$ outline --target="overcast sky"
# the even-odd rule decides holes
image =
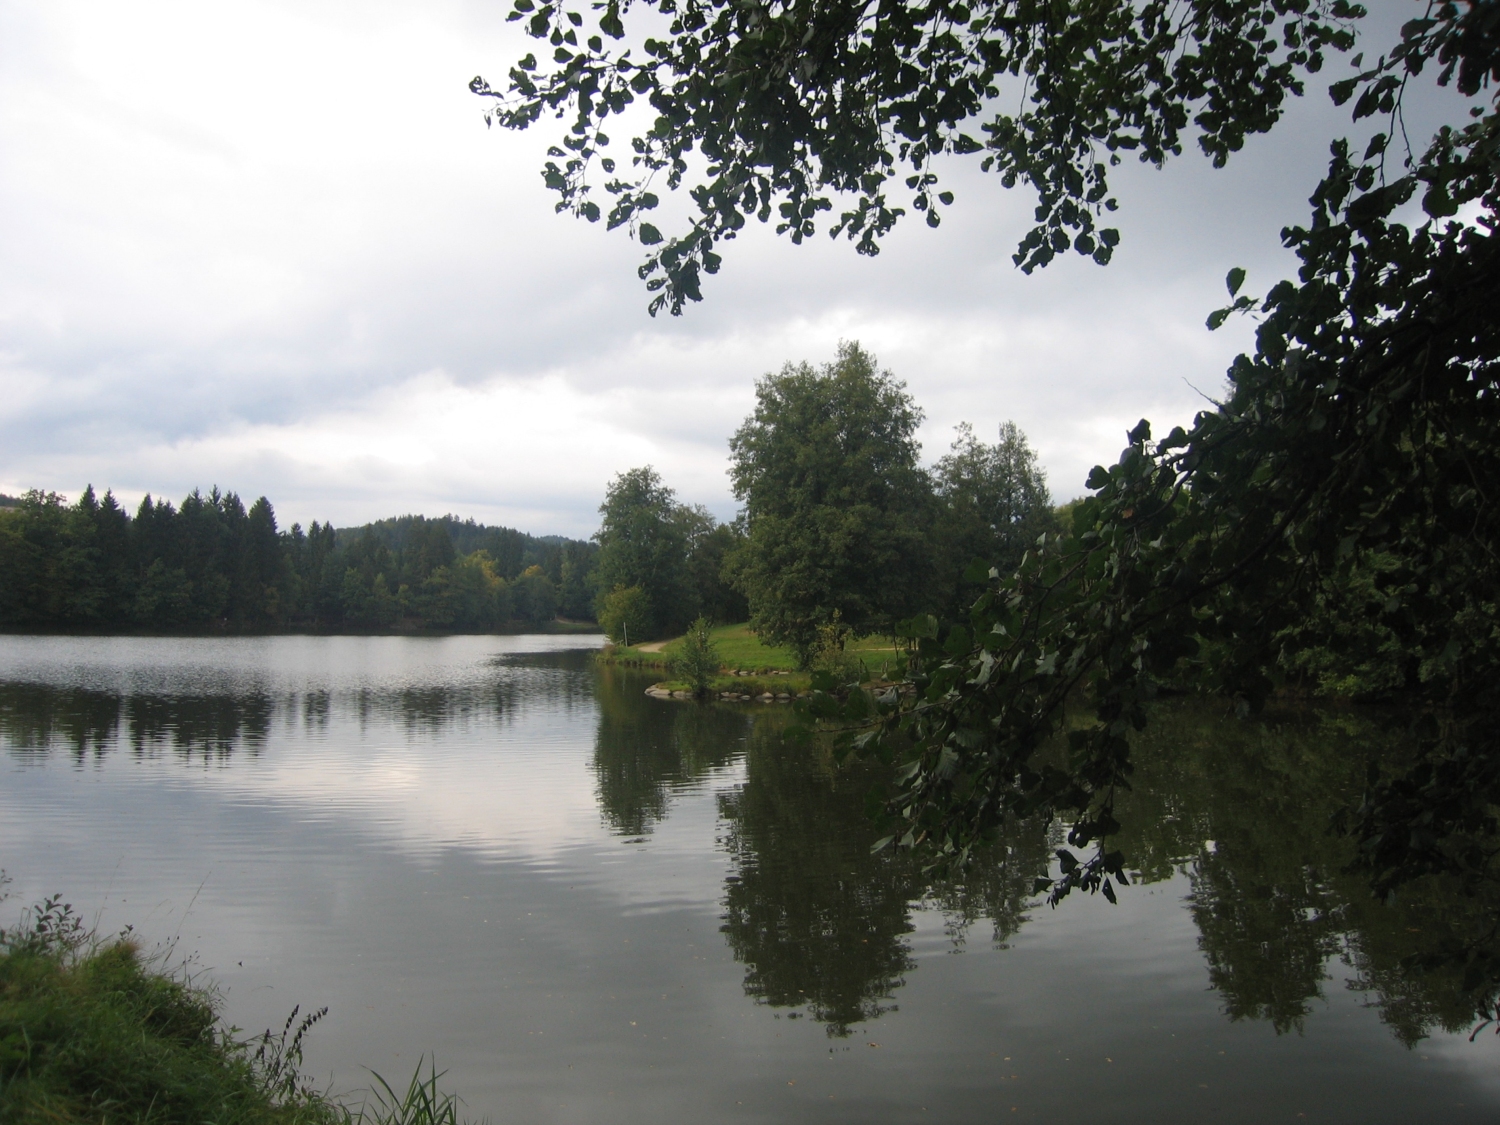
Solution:
[[[1225,301],[1225,271],[1244,265],[1258,293],[1291,268],[1276,233],[1299,220],[1346,113],[1310,96],[1274,136],[1256,140],[1221,173],[1192,153],[1162,172],[1132,168],[1120,180],[1122,245],[1108,269],[1070,256],[1028,279],[1009,262],[1035,201],[962,163],[950,169],[958,200],[937,232],[908,222],[873,261],[822,237],[798,249],[761,228],[725,248],[725,268],[683,318],[649,318],[635,269],[641,249],[623,234],[557,215],[537,173],[548,135],[488,131],[466,82],[477,72],[497,81],[529,44],[504,18],[509,0],[256,0],[115,2],[0,0],[0,490],[110,488],[133,505],[145,491],[172,499],[213,484],[273,500],[282,524],[329,519],[344,525],[402,512],[455,513],[539,533],[590,534],[605,484],[615,472],[650,462],[685,499],[732,517],[725,441],[751,408],[756,378],[790,360],[828,361],[841,339],[858,339],[903,381],[926,412],[925,459],[940,457],[961,420],[992,440],[1001,421],[1016,420],[1037,448],[1058,501],[1081,494],[1089,466],[1117,457],[1127,429],[1144,415],[1162,427],[1189,420],[1251,337],[1245,321],[1210,335],[1203,318]],[[1413,9],[1386,3],[1384,25]]]

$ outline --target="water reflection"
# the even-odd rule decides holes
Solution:
[[[1461,888],[1436,878],[1409,885],[1390,903],[1375,901],[1365,880],[1348,869],[1354,857],[1349,841],[1330,831],[1335,812],[1357,798],[1370,760],[1400,753],[1399,738],[1378,716],[1306,711],[1272,716],[1257,722],[1226,721],[1209,706],[1180,704],[1160,710],[1152,727],[1137,740],[1135,788],[1125,802],[1123,849],[1140,863],[1144,881],[1155,881],[1182,869],[1191,881],[1190,907],[1212,984],[1229,1019],[1265,1019],[1280,1033],[1300,1030],[1337,975],[1346,989],[1363,993],[1395,1036],[1408,1046],[1437,1031],[1463,1031],[1494,1010],[1500,897],[1493,885]]]
[[[651,833],[652,827],[666,816],[672,793],[695,783],[710,772],[728,764],[742,753],[749,719],[741,712],[728,708],[662,704],[645,696],[642,689],[653,679],[612,666],[602,666],[598,678],[598,725],[593,762],[600,813],[609,829],[616,834],[638,838]]]
[[[35,756],[64,751],[80,761],[124,747],[143,755],[166,749],[223,759],[238,751],[257,753],[275,727],[312,735],[325,733],[336,710],[364,726],[376,722],[394,723],[412,737],[442,735],[455,727],[502,722],[523,704],[541,701],[565,711],[593,706],[596,698],[585,675],[591,654],[587,650],[496,656],[458,682],[362,682],[299,690],[259,676],[155,676],[145,687],[108,689],[26,680],[0,680],[0,746],[16,754]]]
[[[79,688],[57,689],[35,684],[0,683],[0,741],[21,755],[43,755],[55,751],[68,752],[77,762],[99,757],[123,745],[142,755],[168,748],[184,755],[223,758],[239,748],[253,753],[264,743],[277,709],[273,700],[265,694],[163,695],[130,695]]]
[[[744,782],[718,794],[723,844],[734,865],[725,887],[722,931],[736,959],[746,966],[743,987],[753,1000],[822,1022],[831,1037],[846,1037],[855,1025],[896,1009],[893,997],[915,965],[909,943],[914,913],[926,905],[943,911],[951,939],[960,944],[975,922],[987,922],[1000,945],[1026,921],[1033,879],[1048,866],[1048,835],[1032,825],[986,855],[961,881],[932,884],[908,857],[869,851],[878,833],[866,810],[866,796],[880,779],[880,767],[856,764],[835,769],[830,760],[781,738],[787,715],[780,707],[700,705],[652,700],[641,691],[651,678],[608,666],[599,671],[598,729],[593,760],[600,813],[611,832],[641,839],[666,817],[674,794],[699,784],[705,776],[742,758]]]
[[[785,745],[773,716],[763,716],[751,733],[744,786],[720,797],[720,811],[726,823],[725,842],[737,868],[727,882],[723,931],[735,957],[747,966],[744,987],[748,996],[774,1006],[803,1008],[833,1036],[849,1035],[851,1025],[895,1009],[888,1001],[914,965],[905,936],[912,931],[911,906],[916,890],[907,861],[870,853],[871,829],[861,796],[875,779],[868,770],[832,771],[806,748]]]
[[[47,684],[0,683],[0,738],[11,751],[23,754],[45,753],[54,749],[68,751],[78,758],[105,752],[116,745],[121,722],[121,698],[117,693],[79,688],[58,688]]]
[[[1138,887],[1184,874],[1209,980],[1230,1020],[1264,1020],[1279,1034],[1300,1031],[1329,986],[1359,992],[1401,1042],[1410,1045],[1438,1031],[1464,1031],[1496,1009],[1500,897],[1493,886],[1458,888],[1434,879],[1406,888],[1393,904],[1375,901],[1361,876],[1350,873],[1351,846],[1330,830],[1334,811],[1356,798],[1370,758],[1399,753],[1398,740],[1373,716],[1303,711],[1251,723],[1227,719],[1215,707],[1187,702],[1164,708],[1138,746],[1136,785],[1121,809],[1129,829],[1119,843],[1134,862]],[[918,907],[941,909],[954,942],[986,920],[999,947],[1020,931],[1038,905],[1030,890],[1061,841],[1061,828],[1022,823],[974,862],[961,881],[930,881],[907,859],[868,852],[876,831],[864,813],[865,795],[879,783],[879,772],[860,765],[837,770],[815,752],[782,743],[774,716],[764,714],[751,730],[743,785],[718,799],[735,871],[726,884],[724,931],[735,956],[746,964],[745,993],[769,1005],[803,1008],[835,1037],[894,1008],[893,998],[914,966],[907,939]]]
[[[736,957],[747,965],[744,987],[748,996],[772,1006],[803,1008],[834,1037],[848,1036],[853,1025],[897,1009],[892,997],[915,966],[908,941],[915,911],[924,906],[942,910],[950,938],[960,944],[975,922],[988,921],[994,941],[1001,946],[1022,927],[1034,902],[1033,881],[1047,869],[1049,836],[1040,824],[1024,825],[979,857],[962,879],[933,883],[909,856],[869,850],[879,832],[867,812],[867,796],[879,785],[882,767],[857,763],[838,768],[816,751],[781,739],[781,715],[762,713],[749,737],[745,784],[718,799],[735,871],[727,881],[723,931]]]
[[[618,668],[594,668],[587,652],[529,653],[401,664],[397,647],[377,650],[389,664],[326,674],[311,646],[303,665],[286,670],[255,663],[139,667],[127,674],[0,675],[0,745],[24,762],[56,755],[96,763],[117,752],[229,765],[240,755],[257,758],[281,735],[295,735],[303,747],[358,729],[334,754],[305,750],[253,779],[261,796],[274,784],[302,799],[334,792],[366,822],[402,826],[416,838],[490,849],[515,837],[538,853],[580,840],[582,829],[638,841],[651,838],[683,795],[717,785],[718,844],[730,867],[719,901],[721,930],[751,1000],[820,1022],[833,1038],[895,1010],[900,991],[916,970],[913,937],[919,912],[936,911],[956,948],[982,934],[1004,948],[1039,910],[1030,888],[1060,843],[1058,826],[1018,824],[958,881],[933,881],[905,857],[868,851],[877,831],[864,810],[880,770],[857,764],[838,769],[812,749],[782,741],[782,709],[658,702],[641,694],[646,680]],[[1369,758],[1401,752],[1377,715],[1309,711],[1240,723],[1207,706],[1180,701],[1162,708],[1137,744],[1134,788],[1122,801],[1123,847],[1143,885],[1183,879],[1207,979],[1229,1021],[1263,1021],[1279,1033],[1302,1032],[1319,1006],[1339,990],[1357,992],[1402,1044],[1467,1028],[1494,1009],[1500,972],[1500,893],[1492,886],[1456,887],[1435,879],[1404,888],[1395,903],[1376,902],[1350,866],[1349,845],[1328,830],[1333,811],[1358,796]],[[568,716],[583,735],[576,758],[549,757],[544,726],[529,729],[527,755],[496,755],[497,733],[537,707]],[[366,729],[380,723],[425,752],[414,756],[399,739],[374,751]],[[473,735],[464,754],[447,752],[459,735]]]

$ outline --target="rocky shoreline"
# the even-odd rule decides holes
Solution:
[[[725,689],[708,693],[708,698],[731,702],[759,702],[763,703],[790,702],[802,694],[794,690],[772,691],[765,689],[761,684],[762,691]],[[663,683],[656,683],[644,690],[646,695],[660,699],[692,699],[696,697],[692,691],[668,689]],[[777,676],[789,676],[786,671],[757,672],[740,669],[730,670],[729,675],[759,679]]]
[[[726,690],[709,693],[708,698],[732,702],[760,702],[764,703],[791,702],[801,693],[785,692],[774,693],[767,691],[756,694]],[[695,694],[687,690],[669,690],[661,684],[654,684],[644,690],[646,695],[659,699],[680,699],[689,700],[695,698]]]

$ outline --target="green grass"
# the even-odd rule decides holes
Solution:
[[[798,671],[797,655],[790,649],[766,645],[751,632],[748,623],[718,626],[712,630],[711,637],[725,668],[760,673],[779,671]],[[659,652],[642,652],[640,646],[615,646],[608,650],[606,658],[620,664],[652,668],[669,668],[681,637],[668,642]],[[894,662],[895,652],[888,637],[866,637],[852,642],[847,646],[850,653],[865,661],[872,676],[879,675],[882,665]]]
[[[791,650],[765,645],[751,633],[747,623],[714,627],[709,636],[726,668],[758,672],[783,670],[792,671],[797,668],[797,657]],[[668,668],[683,640],[679,637],[668,642],[658,651],[643,651],[641,646],[613,646],[606,650],[606,658],[616,663],[651,668]]]
[[[280,1034],[243,1039],[219,1020],[216,993],[192,980],[155,969],[128,936],[102,943],[83,931],[72,912],[54,899],[31,912],[30,927],[0,931],[0,1121],[8,1125],[378,1125],[457,1125],[456,1099],[438,1090],[435,1066],[424,1079],[420,1066],[405,1094],[399,1094],[382,1079],[358,1109],[310,1088],[300,1072],[302,1037],[323,1013],[304,1018],[294,1029],[295,1011]]]
[[[755,672],[778,671],[796,671],[798,664],[796,654],[790,649],[765,644],[751,632],[747,623],[716,627],[711,634],[711,640],[719,654],[724,667]]]
[[[882,667],[890,668],[894,665],[897,653],[891,638],[886,636],[870,636],[853,640],[846,647],[847,652],[864,661],[872,677],[881,676]]]
[[[723,674],[714,678],[709,686],[713,695],[728,691],[755,696],[768,692],[797,694],[810,689],[811,673],[797,670],[797,659],[792,650],[763,644],[750,630],[747,623],[716,627],[710,635],[725,669],[752,675]],[[601,658],[619,664],[646,669],[671,670],[673,658],[681,642],[678,637],[655,652],[642,651],[640,646],[615,646],[604,651]],[[868,637],[849,642],[847,653],[864,662],[869,678],[879,679],[894,667],[896,652],[888,637]],[[669,677],[660,685],[669,690],[691,690],[691,684]]]

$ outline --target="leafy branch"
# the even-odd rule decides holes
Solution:
[[[1013,261],[1028,273],[1070,250],[1106,264],[1120,237],[1103,219],[1118,208],[1108,177],[1128,152],[1157,167],[1181,153],[1189,135],[1217,168],[1252,134],[1269,130],[1330,52],[1349,50],[1363,8],[1346,0],[1152,0],[1140,5],[1103,5],[1045,0],[945,0],[920,6],[889,0],[842,0],[814,5],[788,0],[652,0],[642,5],[668,20],[667,36],[624,44],[630,2],[596,0],[588,13],[561,2],[515,1],[510,17],[551,49],[550,62],[529,54],[512,66],[502,87],[476,76],[470,90],[492,102],[486,121],[525,130],[547,114],[567,124],[541,172],[561,211],[628,229],[649,251],[639,270],[654,314],[702,299],[702,277],[721,268],[720,244],[736,237],[752,217],[799,243],[820,230],[820,214],[847,200],[826,230],[871,256],[910,209],[935,228],[955,196],[941,184],[937,157],[974,155],[1008,187],[1025,182],[1038,194],[1034,224],[1021,238]],[[607,155],[606,122],[629,111],[640,98],[651,108],[651,124],[632,137],[628,168]],[[684,231],[666,236],[645,217],[661,203],[654,186],[662,173],[669,192],[686,186],[693,206]],[[607,217],[587,176],[596,159],[606,175]],[[1018,87],[1022,102],[1011,112],[1000,107]]]

